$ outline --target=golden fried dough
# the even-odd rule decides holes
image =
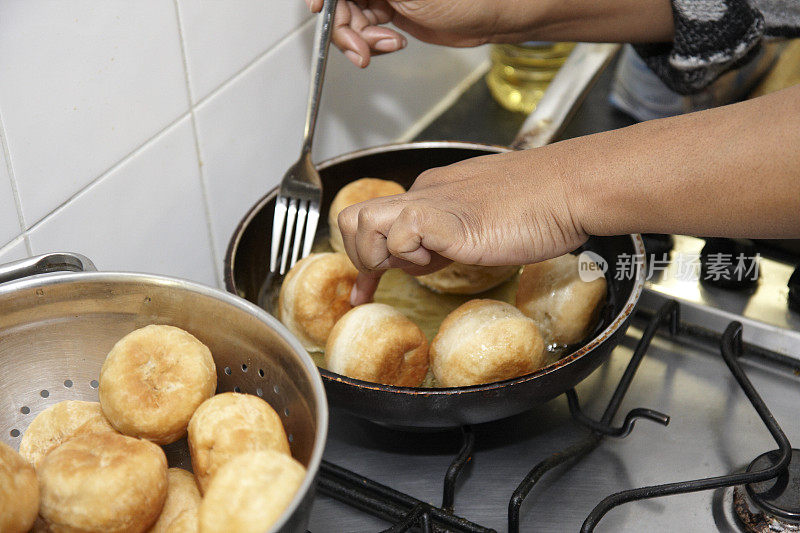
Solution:
[[[519,271],[520,266],[490,266],[468,265],[457,263],[452,263],[444,268],[430,274],[419,276],[415,278],[422,285],[440,293],[473,295],[488,290],[502,283]]]
[[[330,235],[330,244],[336,252],[345,252],[341,233],[338,226],[338,215],[345,207],[375,198],[399,194],[406,192],[401,185],[393,181],[374,178],[362,178],[345,185],[335,196],[331,204],[328,215],[328,220]]]
[[[170,524],[165,533],[199,533],[199,501],[198,503],[198,507],[192,509],[188,509],[179,514]]]
[[[335,325],[328,339],[325,352],[326,369],[343,375],[372,382],[401,386],[419,386],[425,378],[428,368],[428,342],[425,335],[416,324],[395,308],[385,304],[370,303],[356,307],[344,315]]]
[[[150,529],[148,533],[166,533],[184,511],[195,511],[201,502],[201,496],[194,476],[191,472],[178,468],[168,468],[168,486],[166,499],[157,521]]]
[[[516,306],[526,315],[536,322],[548,342],[566,345],[576,343],[585,338],[597,322],[599,312],[606,295],[606,281],[603,276],[591,281],[583,281],[579,274],[579,258],[571,253],[545,261],[525,266],[520,277],[516,298]]]
[[[29,533],[52,533],[52,531],[49,527],[44,519],[39,515],[36,519],[34,523],[32,528]]]
[[[467,386],[504,380],[529,373],[541,367],[545,359],[543,339],[535,323],[510,304],[494,300],[476,299],[459,306],[446,317],[431,345],[430,357],[433,374],[442,386]]]
[[[104,415],[98,402],[92,402],[68,400],[52,405],[37,415],[24,433],[20,443],[20,453],[27,461],[36,466],[47,453],[69,439],[73,437],[85,434],[101,432],[116,432]]]
[[[40,502],[39,487],[33,466],[9,446],[0,441],[0,533],[25,533],[31,529],[37,517]]]
[[[358,272],[346,255],[335,253],[311,254],[294,265],[284,279],[279,295],[279,318],[290,331],[295,334],[306,349],[310,351],[322,351],[332,328],[339,319],[352,308],[350,304],[350,294]]]
[[[163,450],[152,442],[109,432],[74,437],[45,456],[37,470],[41,487],[41,514],[55,533],[138,533],[146,531],[158,518],[167,494],[167,462]]]
[[[288,440],[279,416],[267,402],[256,396],[237,393],[222,393],[204,402],[196,411],[190,421],[188,431],[188,440],[193,469],[201,491],[205,493],[212,478],[218,469],[235,456],[245,452],[269,449],[277,451],[287,455],[291,454]]]
[[[302,483],[305,476],[305,469],[299,462],[287,455],[270,450],[264,450],[240,455],[232,459],[220,468],[207,490],[199,511],[200,530],[204,533],[264,533],[275,523],[292,500]]]
[[[100,402],[104,413],[114,427],[124,434],[148,439],[158,444],[169,444],[184,436],[190,418],[197,407],[215,392],[217,381],[215,364],[209,349],[192,335],[178,328],[164,325],[150,325],[131,332],[115,344],[102,366],[99,383]]]

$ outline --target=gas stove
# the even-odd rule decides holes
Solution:
[[[436,432],[409,432],[378,426],[332,409],[330,433],[318,491],[309,526],[310,532],[435,531],[610,531],[765,532],[800,531],[800,451],[787,470],[783,466],[792,459],[791,442],[800,449],[800,422],[795,407],[800,401],[800,314],[788,307],[793,264],[759,256],[757,282],[735,287],[675,275],[679,256],[701,256],[706,240],[674,235],[668,260],[652,273],[632,326],[609,360],[571,392],[512,418],[483,425]],[[698,278],[708,270],[698,263]]]
[[[790,463],[787,475],[763,471],[792,459],[791,447],[800,447],[800,319],[800,241],[772,243],[737,242],[654,235],[644,239],[653,270],[630,329],[609,360],[575,388],[574,394],[564,395],[517,416],[484,425],[433,432],[410,432],[374,425],[332,408],[329,435],[309,532],[446,531],[524,531],[673,532],[800,532],[800,457]],[[419,140],[445,138],[507,145],[525,119],[494,106],[484,83],[478,81],[447,112],[419,136]],[[567,138],[631,125],[631,119],[608,106],[612,69],[607,69],[561,135]],[[741,255],[745,260],[742,270],[752,278],[726,283],[724,272],[736,276],[736,264],[720,269],[720,261]],[[748,259],[756,257],[756,276]]]

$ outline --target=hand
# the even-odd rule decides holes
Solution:
[[[363,68],[369,64],[371,56],[397,51],[405,47],[407,43],[406,38],[395,30],[381,25],[391,23],[424,42],[457,47],[468,47],[480,45],[489,41],[493,32],[500,3],[492,0],[354,0],[340,0],[336,9],[332,41],[356,65]],[[322,9],[323,0],[305,0],[311,11],[316,13]]]
[[[356,65],[363,68],[369,65],[371,56],[398,51],[407,45],[406,37],[385,25],[389,23],[424,42],[455,47],[472,47],[487,43],[518,43],[532,40],[540,41],[658,42],[671,40],[673,32],[672,10],[670,0],[600,0],[591,2],[556,0],[499,1],[495,0],[339,0],[335,14],[332,41]],[[321,11],[324,0],[305,0],[312,13]]]
[[[547,148],[472,158],[449,166],[431,169],[421,174],[407,193],[368,201],[348,207],[340,213],[338,220],[347,253],[360,272],[351,300],[357,305],[371,300],[381,275],[387,268],[400,268],[412,275],[426,274],[443,267],[451,261],[479,265],[519,265],[544,260],[573,250],[585,242],[588,237],[575,215],[579,189],[574,181],[566,179],[552,163],[555,158],[546,156]]]

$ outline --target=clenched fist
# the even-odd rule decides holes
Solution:
[[[370,301],[382,273],[389,268],[400,268],[413,275],[422,275],[440,269],[451,261],[479,265],[519,265],[547,259],[570,251],[581,245],[588,237],[574,215],[575,207],[571,202],[577,197],[575,184],[559,174],[558,169],[531,150],[478,157],[422,173],[407,193],[368,201],[348,207],[340,213],[338,221],[347,253],[361,272],[353,296],[353,303],[358,304]]]

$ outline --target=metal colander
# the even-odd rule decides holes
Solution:
[[[37,414],[54,403],[67,399],[98,401],[98,382],[101,365],[112,346],[127,333],[149,324],[168,324],[187,330],[210,348],[217,366],[218,392],[235,391],[261,396],[280,414],[295,458],[308,468],[306,479],[288,509],[270,531],[305,531],[314,485],[327,433],[327,405],[320,377],[313,362],[299,343],[277,320],[259,308],[231,294],[186,281],[146,274],[87,271],[95,269],[87,258],[74,254],[50,254],[0,266],[0,439],[18,450],[22,434]],[[164,448],[170,465],[192,469],[187,445],[184,439]]]

